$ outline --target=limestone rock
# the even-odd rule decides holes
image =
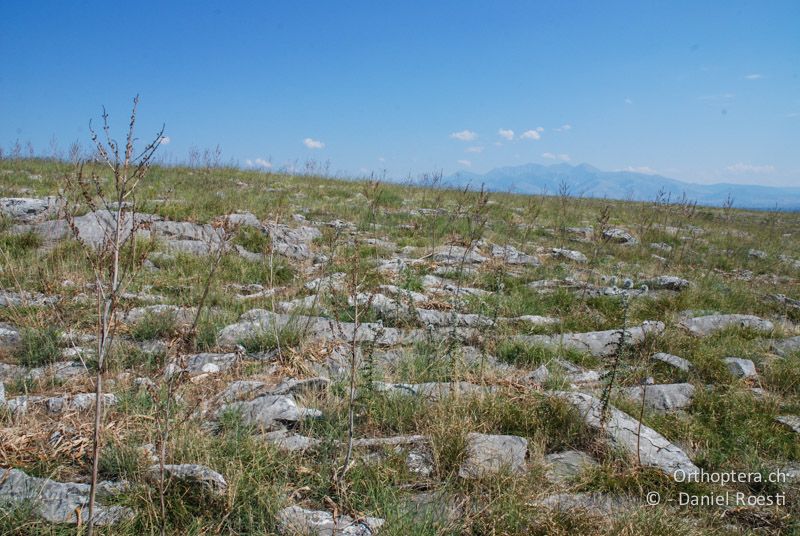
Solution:
[[[176,480],[182,483],[193,487],[196,486],[209,495],[219,497],[224,497],[226,493],[228,485],[223,476],[219,473],[205,466],[196,464],[165,464],[163,467],[166,479]],[[157,480],[160,474],[160,465],[156,464],[151,466],[148,471],[148,476],[150,479]]]
[[[63,483],[48,479],[33,477],[17,469],[0,470],[0,502],[6,502],[16,505],[30,504],[34,514],[48,522],[76,524],[79,518],[78,513],[83,514],[83,523],[87,522],[85,517],[88,513],[89,485],[69,482]],[[100,526],[112,525],[121,521],[130,519],[135,515],[131,509],[119,506],[105,506],[96,502],[95,507],[95,523]]]
[[[517,335],[515,339],[526,344],[534,345],[540,345],[552,348],[564,347],[586,352],[598,357],[607,357],[615,354],[621,340],[622,330],[607,330],[594,332],[576,333],[567,333],[560,335]],[[627,329],[625,340],[627,344],[639,344],[644,341],[647,334],[658,334],[664,331],[664,323],[659,321],[645,321],[642,325]]]
[[[752,378],[756,378],[758,374],[754,364],[751,360],[733,357],[729,357],[722,359],[727,365],[729,371],[736,377],[745,379]]]
[[[691,318],[682,321],[679,325],[688,330],[693,336],[702,337],[708,336],[716,332],[732,327],[749,328],[766,334],[772,332],[774,328],[773,323],[769,321],[753,315],[735,314],[726,314],[722,315],[710,315]]]
[[[278,531],[285,536],[374,536],[385,522],[382,518],[366,517],[362,519],[354,519],[346,515],[342,515],[335,518],[332,514],[326,511],[309,510],[298,506],[290,506],[278,512]]]
[[[526,471],[526,462],[528,443],[526,439],[511,435],[491,435],[476,433],[468,433],[467,438],[466,457],[459,470],[459,477],[464,478],[479,478],[498,473],[504,470],[508,470],[512,473],[522,473]]]
[[[687,383],[681,383],[677,384],[662,384],[628,387],[625,391],[626,396],[631,399],[637,401],[641,400],[644,394],[644,404],[654,410],[663,411],[670,411],[684,409],[691,405],[695,390],[694,385]]]
[[[783,416],[779,416],[775,418],[776,421],[786,426],[792,430],[796,433],[800,434],[800,416],[792,415],[787,415]]]
[[[569,450],[561,452],[549,454],[544,457],[546,468],[545,476],[550,482],[557,483],[562,483],[573,479],[578,476],[585,470],[597,465],[596,459],[583,452],[575,450]]]
[[[55,196],[40,198],[0,198],[0,214],[11,219],[12,221],[22,223],[31,223],[41,221],[57,214],[60,207],[59,199]]]
[[[678,356],[661,352],[651,355],[651,358],[655,360],[660,361],[680,370],[687,371],[692,367],[692,363],[687,360]]]
[[[681,449],[656,431],[610,405],[607,409],[608,414],[604,427],[602,420],[602,402],[595,397],[584,393],[560,391],[552,394],[570,402],[579,412],[590,427],[603,431],[614,446],[626,452],[635,460],[640,460],[643,466],[657,468],[669,476],[673,476],[678,469],[688,474],[697,474],[700,470]]]

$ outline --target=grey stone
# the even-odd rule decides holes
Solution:
[[[193,355],[187,357],[185,370],[192,376],[204,373],[214,373],[224,371],[233,367],[238,361],[238,356],[234,353],[227,353],[223,354],[215,353],[202,353]]]
[[[431,256],[432,260],[440,264],[446,265],[479,264],[487,261],[488,259],[480,254],[474,249],[468,249],[461,246],[451,245],[441,246],[436,248]]]
[[[633,400],[640,401],[644,395],[644,404],[654,410],[663,411],[670,411],[684,409],[691,405],[695,390],[694,386],[688,383],[681,383],[677,384],[661,384],[629,387],[625,391],[627,397]]]
[[[432,382],[416,384],[396,383],[373,382],[373,388],[377,391],[392,394],[412,396],[418,396],[432,400],[440,400],[450,396],[469,395],[492,392],[493,388],[490,386],[482,386],[462,381],[457,382]]]
[[[753,315],[735,314],[725,314],[721,315],[709,315],[691,318],[681,321],[680,325],[687,330],[693,335],[699,337],[704,337],[725,329],[731,327],[747,328],[764,333],[769,333],[773,331],[774,327],[773,323],[769,321]]]
[[[41,198],[0,198],[0,213],[15,222],[26,223],[31,223],[41,221],[57,214],[61,206],[58,197],[52,196]]]
[[[6,401],[5,394],[5,387],[2,381],[0,381],[0,407],[4,406]]]
[[[784,425],[789,428],[796,433],[800,434],[800,416],[794,415],[787,415],[783,416],[779,416],[775,418],[776,421]]]
[[[277,516],[279,533],[286,536],[374,536],[386,521],[379,518],[367,517],[357,520],[345,515],[335,517],[327,511],[308,510],[298,506],[290,506],[279,511]]]
[[[563,347],[586,352],[598,357],[607,357],[615,354],[620,343],[622,334],[622,330],[608,330],[595,332],[575,333],[567,333],[559,335],[520,335],[513,337],[518,341],[532,345],[540,345],[551,348]],[[645,321],[639,326],[629,328],[626,332],[625,340],[627,344],[639,344],[643,342],[647,334],[661,334],[664,330],[664,323],[659,321]]]
[[[300,260],[307,260],[313,258],[314,254],[311,249],[311,245],[314,239],[319,238],[323,235],[317,228],[309,226],[303,226],[296,228],[292,228],[282,224],[268,223],[264,227],[271,239],[273,252],[291,259]]]
[[[587,425],[605,433],[613,446],[627,453],[634,459],[639,460],[643,466],[657,468],[669,476],[673,476],[676,471],[682,471],[686,474],[697,474],[700,470],[681,449],[656,431],[623,412],[611,406],[607,407],[608,414],[604,424],[602,417],[602,402],[595,397],[584,393],[560,391],[552,394],[571,403],[579,411]]]
[[[655,360],[660,361],[680,370],[689,371],[692,366],[691,362],[678,356],[661,352],[651,355],[651,358]]]
[[[551,483],[562,483],[573,479],[580,475],[585,470],[598,465],[595,459],[589,455],[583,452],[575,450],[569,450],[561,452],[549,454],[544,457],[546,468],[545,476]]]
[[[300,435],[284,430],[276,430],[256,436],[256,438],[273,445],[278,449],[287,452],[301,452],[319,445],[321,441],[317,439]]]
[[[587,263],[588,259],[585,254],[579,251],[561,248],[555,248],[551,249],[552,255],[556,258],[562,258],[578,263]]]
[[[723,359],[727,366],[731,374],[738,378],[748,379],[749,378],[756,378],[758,375],[754,364],[751,360],[733,357],[728,357]]]
[[[603,231],[602,235],[604,239],[608,241],[625,245],[637,245],[639,240],[626,230],[618,228],[611,228]]]
[[[661,242],[662,243],[650,243],[650,248],[666,252],[671,252],[674,248],[669,244]]]
[[[493,245],[491,249],[491,256],[496,259],[500,259],[509,264],[518,265],[537,266],[541,264],[538,258],[520,251],[510,245],[501,246]]]
[[[762,250],[753,249],[749,249],[748,254],[749,257],[753,258],[764,259],[768,257],[767,253]]]
[[[280,428],[286,423],[293,423],[301,420],[304,416],[302,409],[298,407],[293,398],[281,395],[263,395],[249,401],[233,402],[220,407],[220,412],[227,411],[233,411],[240,412],[245,422],[265,430]]]
[[[690,286],[690,282],[688,280],[675,276],[662,275],[646,281],[645,284],[651,289],[658,290],[660,289],[676,291],[681,291]]]
[[[18,330],[17,330],[10,325],[5,323],[0,323],[0,349],[11,349],[16,347],[21,342],[21,335]],[[1,372],[0,377],[2,377]]]
[[[772,342],[772,348],[779,356],[786,356],[795,353],[800,352],[800,336],[796,336]],[[0,326],[0,336],[2,336],[2,330]]]
[[[90,486],[86,484],[58,482],[54,480],[32,477],[17,469],[6,469],[0,476],[0,501],[21,506],[25,504],[31,505],[34,514],[48,522],[76,524],[79,519],[79,513],[88,513],[89,491]],[[119,506],[105,506],[96,502],[94,523],[100,526],[107,526],[133,518],[134,513],[131,509]]]
[[[225,497],[228,486],[227,482],[221,474],[205,466],[196,464],[165,464],[163,467],[166,479],[179,481],[183,484],[201,489],[206,494],[216,497]],[[159,464],[150,466],[148,472],[148,476],[151,480],[155,480],[159,479],[161,468]]]
[[[20,291],[22,292],[0,290],[0,307],[15,307],[26,306],[39,307],[53,305],[59,301],[59,296],[49,296],[36,292]]]
[[[528,443],[525,438],[511,435],[491,435],[476,433],[468,433],[467,438],[466,457],[459,470],[459,477],[464,478],[479,478],[499,473],[505,469],[513,473],[522,473],[526,471],[526,462]]]

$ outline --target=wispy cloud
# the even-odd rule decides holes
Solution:
[[[253,168],[258,167],[266,169],[271,169],[273,166],[271,162],[262,158],[256,158],[254,159],[247,159],[245,162],[246,166]]]
[[[627,166],[619,171],[624,171],[645,174],[655,174],[658,172],[652,168],[648,166]]]
[[[466,130],[462,130],[464,131],[454,132],[450,134],[450,138],[456,139],[460,141],[471,141],[475,140],[478,136],[474,131]]]
[[[729,172],[737,174],[764,174],[773,173],[776,168],[772,165],[753,165],[740,162],[729,166],[725,169]]]
[[[312,138],[304,138],[303,143],[307,148],[312,149],[321,149],[325,147],[325,143],[319,140],[316,140]]]
[[[470,167],[472,164],[470,160],[469,160],[461,159],[463,160],[458,160],[457,163],[465,167]]]
[[[758,80],[763,78],[763,74],[753,73],[751,74],[746,75],[743,77],[747,80]]]
[[[468,147],[465,152],[472,153],[479,153],[483,152],[484,148],[483,146],[471,146],[473,147]]]
[[[498,134],[502,137],[507,140],[513,140],[514,136],[514,131],[510,129],[502,129],[502,128],[498,130]]]
[[[629,105],[632,104],[633,104],[633,100],[629,98],[625,98],[624,102]]]
[[[570,161],[570,156],[567,154],[557,154],[548,152],[544,152],[541,156],[546,159],[553,160],[557,160],[561,161],[566,162]]]
[[[572,129],[572,125],[570,124],[563,124],[563,125],[555,129],[554,130],[558,132],[564,132],[568,131]]]
[[[520,139],[528,139],[539,140],[541,139],[540,130],[536,129],[538,130],[528,130],[524,132],[520,135]]]
[[[171,142],[171,138],[168,136],[162,136],[159,141],[159,144],[162,145],[166,145],[170,143]]]

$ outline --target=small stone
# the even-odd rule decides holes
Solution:
[[[279,533],[286,536],[374,536],[385,522],[382,518],[365,517],[361,519],[354,519],[346,515],[342,515],[335,518],[332,514],[326,511],[310,510],[297,506],[291,506],[278,512],[277,516]]]
[[[557,483],[566,482],[573,479],[581,474],[584,470],[598,465],[595,459],[589,455],[583,452],[575,450],[569,450],[567,451],[545,455],[544,460],[547,467],[545,475],[550,482]]]
[[[796,433],[800,434],[800,416],[792,415],[786,415],[784,416],[779,416],[775,418],[776,421],[788,427]]]
[[[504,470],[508,470],[513,473],[522,473],[526,471],[526,462],[528,443],[525,438],[511,435],[490,435],[478,433],[469,433],[467,437],[466,458],[460,467],[459,474],[460,478],[479,478],[498,473]]]
[[[219,473],[205,466],[196,464],[167,464],[163,467],[166,478],[179,481],[190,486],[196,486],[203,490],[203,492],[215,497],[224,497],[227,491],[228,485],[223,476]],[[160,465],[152,465],[149,469],[148,474],[148,478],[157,480],[160,475]]]
[[[727,357],[722,360],[726,363],[731,374],[738,378],[748,379],[749,378],[757,378],[758,376],[755,365],[754,365],[753,361],[746,359],[731,357]]]
[[[655,354],[650,357],[655,360],[660,361],[680,370],[689,371],[692,366],[691,362],[681,357],[661,352]]]

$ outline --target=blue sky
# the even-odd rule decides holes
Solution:
[[[167,159],[185,159],[190,147],[221,147],[224,157],[252,167],[271,163],[275,168],[329,161],[331,171],[351,175],[385,171],[394,178],[435,170],[484,172],[494,167],[527,163],[587,162],[602,169],[636,169],[697,182],[736,182],[800,186],[800,2],[469,2],[453,2],[303,2],[116,2],[4,2],[0,24],[0,144],[7,148],[18,138],[47,153],[51,137],[63,148],[76,139],[88,142],[87,122],[106,105],[119,132],[123,131],[131,97],[139,92],[141,136],[151,135],[163,121],[170,141],[160,148]]]

